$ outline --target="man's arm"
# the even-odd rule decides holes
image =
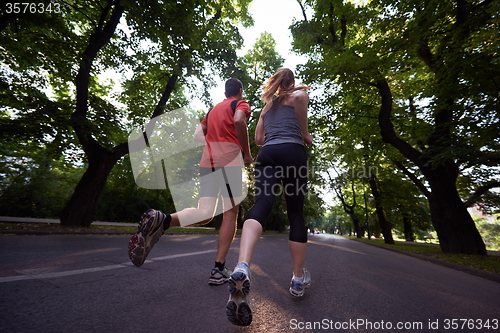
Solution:
[[[207,126],[203,124],[200,123],[198,127],[196,129],[194,135],[194,140],[201,143],[205,143],[205,136],[207,132]]]
[[[246,120],[246,113],[242,110],[236,109],[234,116],[234,123],[237,137],[241,145],[244,157],[244,163],[247,165],[253,163],[253,158],[251,154],[247,127]]]

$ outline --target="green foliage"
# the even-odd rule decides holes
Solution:
[[[500,251],[500,219],[497,213],[496,216],[491,216],[489,219],[475,215],[473,215],[476,225],[483,238],[488,250]]]
[[[0,142],[0,215],[5,216],[48,218],[56,218],[70,196],[83,170],[67,163],[61,159],[55,159],[51,157],[47,148],[41,147],[33,143],[25,145],[20,145],[7,142]]]
[[[427,183],[419,170],[406,161],[400,152],[382,141],[379,124],[380,96],[375,84],[386,79],[392,94],[392,122],[397,135],[428,160],[427,165],[435,168],[450,160],[456,161],[461,174],[458,187],[464,200],[480,187],[499,179],[499,131],[495,130],[500,116],[498,105],[500,74],[497,51],[500,44],[498,33],[500,8],[498,2],[467,1],[465,8],[457,7],[456,1],[405,1],[373,0],[364,5],[355,6],[350,2],[338,0],[306,1],[313,13],[312,17],[297,22],[291,27],[295,51],[308,56],[308,62],[301,67],[300,73],[317,93],[312,103],[315,114],[313,129],[321,151],[318,155],[326,169],[331,161],[343,170],[364,170],[372,166],[379,170],[378,182],[386,215],[395,228],[400,228],[403,212],[408,213],[417,228],[424,230],[429,228],[428,208],[421,195],[395,166],[394,161],[402,162],[425,187]],[[352,175],[340,184],[347,194],[352,186],[365,186],[366,180]],[[488,192],[480,198],[491,207],[500,207],[499,196]],[[444,119],[447,110],[452,110],[449,120]]]
[[[262,87],[264,82],[274,74],[277,70],[283,66],[284,60],[275,50],[276,42],[270,33],[264,31],[255,42],[251,50],[245,55],[238,60],[238,65],[242,72],[241,80],[245,88],[245,96],[247,99],[253,110],[264,108],[264,103],[259,99],[263,91]],[[253,117],[257,119],[259,117]]]
[[[128,156],[119,161],[109,176],[99,207],[96,219],[102,221],[137,222],[138,215],[150,208],[158,209],[167,212],[174,212],[175,208],[168,190],[148,190],[141,188],[136,185]]]

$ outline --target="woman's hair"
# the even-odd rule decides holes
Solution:
[[[279,102],[283,101],[283,98],[290,95],[295,91],[305,89],[309,89],[309,87],[304,85],[295,86],[295,78],[293,73],[290,69],[286,68],[281,68],[271,77],[268,80],[264,85],[264,92],[261,97],[263,102],[268,103],[273,100],[274,96],[277,96]]]

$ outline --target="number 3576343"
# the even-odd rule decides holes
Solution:
[[[13,3],[6,3],[6,13],[11,14],[11,13],[15,14],[19,14],[21,13],[26,14],[30,13],[33,14],[37,13],[41,14],[46,13],[60,13],[61,9],[60,4],[56,2],[54,3],[50,3],[46,4],[42,3],[31,3],[27,2],[19,3],[15,2]]]

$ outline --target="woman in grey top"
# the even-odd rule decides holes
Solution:
[[[256,200],[254,205],[247,214],[243,227],[240,246],[239,262],[229,280],[230,298],[226,307],[226,313],[232,324],[248,326],[252,320],[252,313],[246,297],[250,289],[249,266],[252,255],[262,231],[262,225],[271,211],[275,196],[284,194],[290,226],[289,246],[293,262],[293,275],[289,291],[292,295],[298,297],[302,296],[310,283],[310,273],[303,267],[306,255],[307,235],[303,213],[304,201],[307,185],[307,158],[305,146],[309,147],[312,143],[312,137],[309,132],[307,122],[308,95],[305,91],[308,86],[295,86],[294,74],[290,69],[282,68],[266,82],[262,100],[267,103],[260,116],[255,135],[255,143],[261,146],[255,165],[255,190]]]

